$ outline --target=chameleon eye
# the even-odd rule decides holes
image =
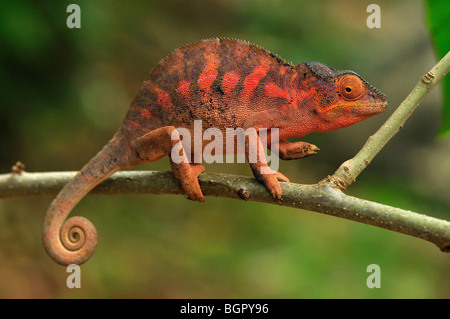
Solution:
[[[338,83],[339,93],[347,100],[354,100],[358,99],[362,95],[364,88],[363,89],[363,84],[359,77],[351,74],[348,74],[341,77]]]

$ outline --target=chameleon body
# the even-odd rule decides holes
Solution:
[[[384,111],[387,105],[385,96],[352,71],[339,71],[318,62],[306,62],[295,65],[260,47],[244,41],[218,38],[198,41],[174,50],[153,69],[143,83],[135,97],[120,129],[104,148],[63,188],[51,205],[46,216],[43,231],[43,244],[50,256],[57,262],[63,265],[84,263],[93,254],[97,243],[97,233],[94,226],[84,217],[66,218],[75,205],[93,188],[116,171],[169,156],[173,173],[190,199],[200,201],[204,199],[197,177],[205,170],[201,164],[184,161],[178,164],[170,159],[171,150],[180,140],[177,128],[193,129],[195,120],[202,120],[202,130],[213,127],[223,131],[227,128],[253,128],[259,145],[258,129],[279,128],[279,141],[276,145],[281,159],[296,159],[315,154],[318,148],[306,142],[289,143],[285,138],[300,137],[312,132],[330,131],[348,126]],[[262,170],[268,168],[264,156],[258,153],[257,160],[249,164],[256,179],[262,183],[275,198],[281,198],[282,193],[279,181],[289,181],[282,173],[269,170],[263,175]],[[179,153],[184,159],[191,150],[182,148]],[[248,158],[249,151],[247,143],[244,150]]]

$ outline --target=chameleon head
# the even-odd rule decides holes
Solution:
[[[339,71],[320,63],[314,62],[307,62],[302,65],[303,69],[303,78],[300,85],[305,85],[312,88],[309,99],[311,103],[308,103],[310,110],[316,118],[318,124],[315,131],[329,131],[340,128],[349,126],[384,111],[387,107],[386,96],[370,84],[357,74],[351,71]]]

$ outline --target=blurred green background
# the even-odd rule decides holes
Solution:
[[[426,25],[423,1],[375,1],[381,8],[381,29],[368,29],[366,7],[374,1],[223,0],[118,1],[75,1],[81,8],[81,29],[68,29],[66,7],[74,1],[7,1],[0,3],[0,102],[0,170],[6,174],[18,159],[25,163],[27,171],[78,171],[109,139],[119,127],[140,84],[155,64],[172,50],[186,43],[209,37],[230,37],[248,40],[267,48],[296,64],[303,61],[319,61],[340,69],[354,70],[387,95],[390,107],[385,113],[343,130],[306,136],[302,140],[318,145],[321,150],[317,156],[297,161],[280,162],[280,171],[297,183],[316,183],[357,152],[367,139],[386,119],[437,60]],[[99,244],[93,258],[81,268],[82,289],[67,289],[65,268],[54,263],[44,252],[40,237],[44,216],[52,198],[25,198],[0,201],[0,298],[305,298],[450,298],[450,258],[430,243],[401,234],[316,213],[263,204],[208,197],[205,203],[196,203],[175,195],[121,195],[117,196],[87,196],[71,214],[86,216],[96,225],[99,235]],[[402,130],[382,151],[348,190],[348,194],[445,219],[450,219],[450,139],[437,139],[443,92],[438,88],[427,97]],[[366,267],[374,263],[381,267],[381,289],[368,289]],[[252,175],[246,164],[208,165],[206,170]],[[168,159],[163,160],[136,169],[170,170]]]

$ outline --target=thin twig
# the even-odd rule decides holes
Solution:
[[[362,149],[351,159],[344,162],[333,175],[324,180],[323,183],[331,183],[343,190],[344,190],[355,181],[358,175],[369,165],[372,160],[378,153],[395,134],[400,131],[406,121],[424,98],[442,79],[450,70],[450,51],[426,74],[424,75],[412,91],[396,110],[380,128],[376,133],[369,137]]]

